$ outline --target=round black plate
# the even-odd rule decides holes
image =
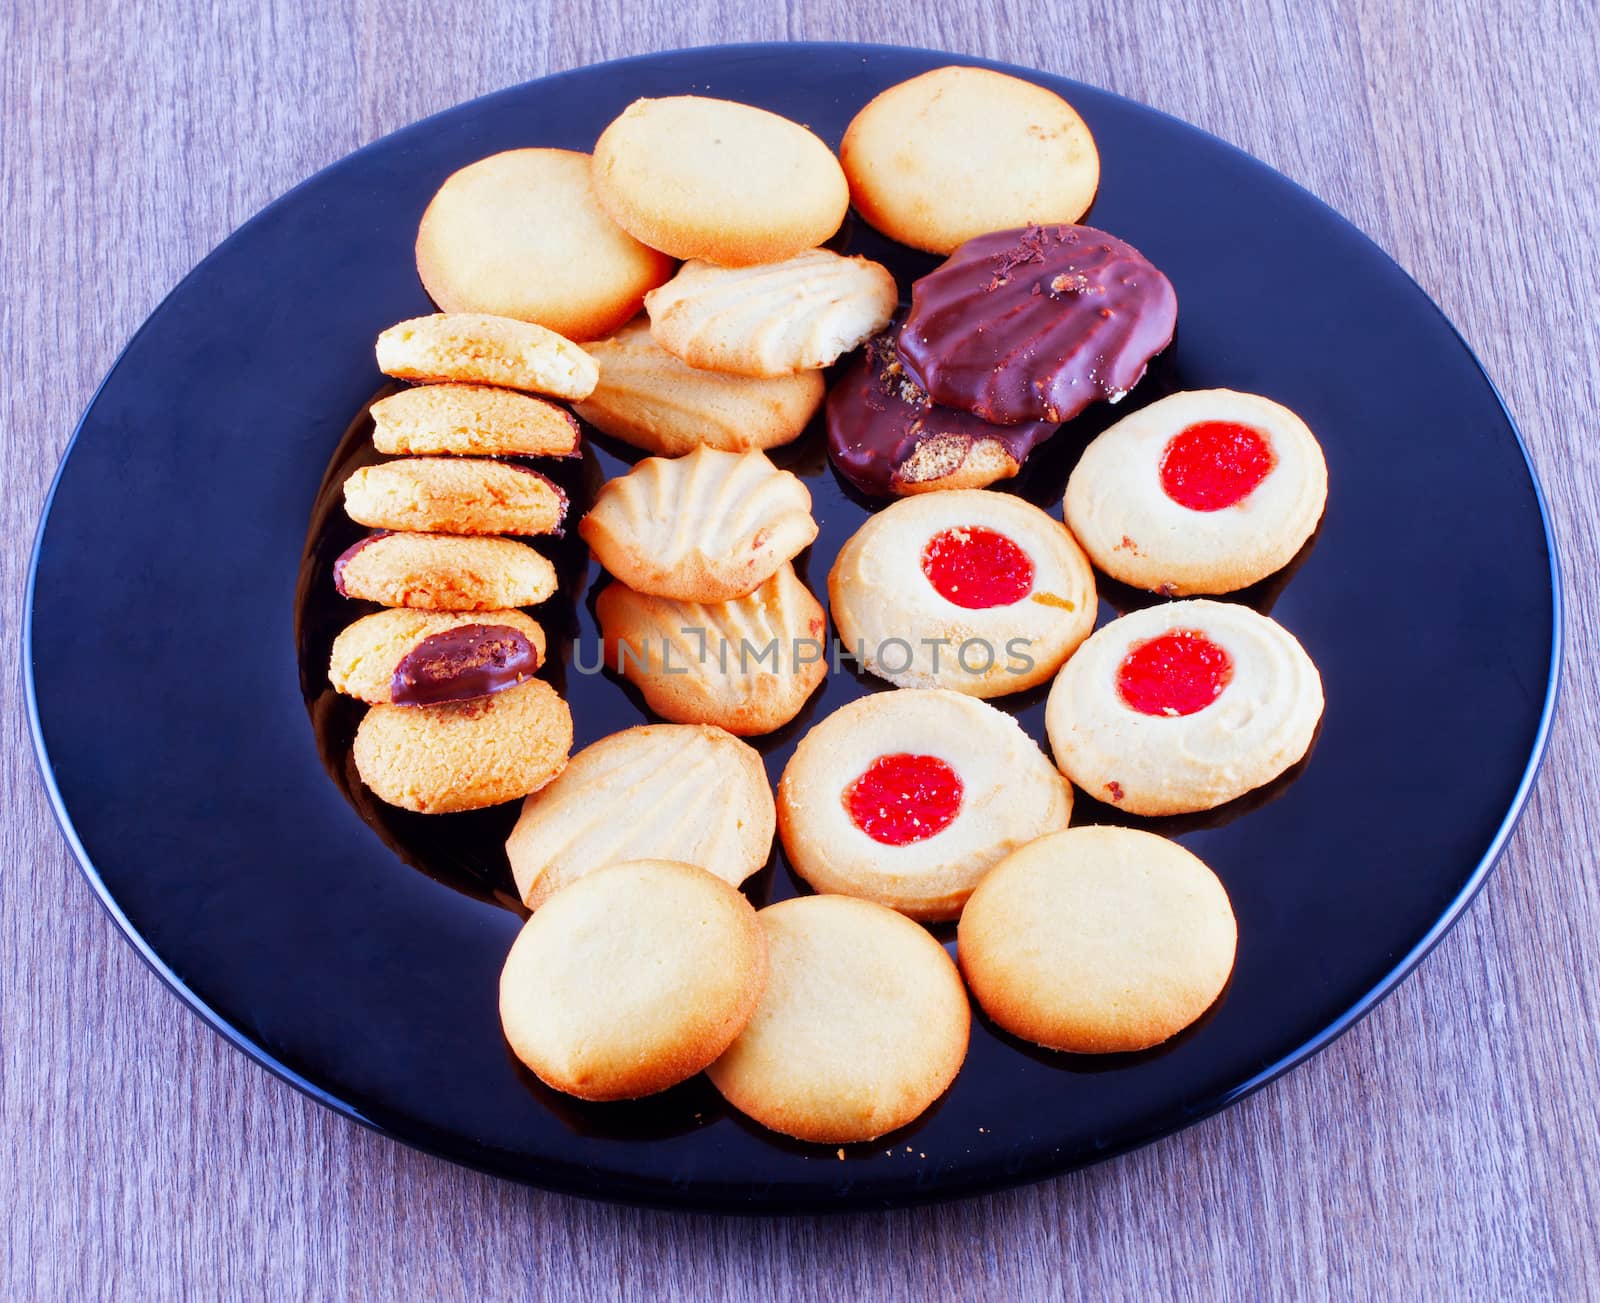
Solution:
[[[140,952],[203,1017],[261,1063],[342,1113],[453,1159],[563,1190],[655,1203],[774,1210],[921,1201],[1033,1179],[1142,1143],[1229,1104],[1327,1043],[1373,1006],[1445,931],[1483,880],[1527,793],[1554,699],[1560,638],[1552,541],[1523,447],[1493,388],[1457,334],[1410,278],[1338,215],[1260,163],[1178,121],[1078,83],[1010,69],[1059,90],[1083,112],[1101,147],[1105,175],[1090,221],[1130,240],[1169,274],[1180,296],[1179,338],[1124,406],[1091,413],[1061,432],[1014,487],[1052,511],[1082,443],[1114,416],[1170,390],[1222,385],[1263,392],[1301,412],[1326,446],[1332,490],[1324,526],[1288,576],[1242,596],[1301,637],[1326,679],[1327,716],[1308,762],[1263,794],[1203,818],[1155,823],[1214,865],[1234,900],[1241,938],[1232,985],[1201,1023],[1164,1048],[1134,1057],[1074,1058],[1024,1048],[978,1020],[967,1065],[949,1094],[913,1129],[845,1153],[784,1142],[729,1114],[702,1079],[636,1105],[587,1106],[553,1096],[519,1070],[501,1041],[495,1002],[498,971],[520,918],[493,895],[505,880],[497,841],[515,810],[429,821],[346,798],[347,709],[327,695],[323,655],[333,628],[356,612],[332,596],[326,560],[355,531],[322,510],[330,464],[359,453],[364,405],[383,388],[371,342],[388,323],[431,310],[411,263],[417,217],[440,180],[466,161],[515,145],[590,147],[598,131],[634,97],[693,91],[747,101],[805,121],[835,144],[852,114],[881,88],[955,58],[913,50],[826,45],[719,48],[657,55],[551,77],[464,105],[377,142],[317,175],[243,227],[177,287],[130,344],[88,409],[58,476],[37,545],[25,647],[41,762],[65,830],[92,884]],[[808,476],[822,530],[807,567],[814,588],[865,510],[839,487],[814,431],[780,459]],[[617,681],[566,671],[580,746],[643,717]],[[763,744],[774,779],[805,726],[871,686],[847,673],[832,678],[798,722]],[[932,263],[853,223],[848,244],[887,261],[905,283]],[[782,858],[749,884],[758,904],[798,890]],[[617,446],[599,441],[575,472],[590,483],[623,467]],[[556,624],[592,640],[589,595],[580,594]],[[1008,703],[1041,739],[1042,692]],[[1082,799],[1076,822],[1114,817]]]

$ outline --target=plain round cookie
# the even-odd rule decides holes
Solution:
[[[748,1026],[707,1072],[713,1085],[732,1106],[769,1129],[802,1140],[833,1145],[873,1139],[914,1121],[947,1090],[965,1059],[970,1030],[970,1007],[958,971],[942,947],[921,926],[882,906],[848,897],[824,895],[789,899],[758,912],[768,945],[767,986]]]
[[[509,539],[392,532],[372,534],[353,545],[336,559],[333,569],[336,590],[343,596],[387,606],[440,611],[487,611],[537,605],[553,594],[558,583],[554,566],[532,547]]]
[[[796,872],[816,890],[869,899],[926,922],[956,918],[970,892],[995,863],[1027,841],[1068,826],[1072,808],[1072,790],[1013,717],[971,697],[939,689],[884,691],[851,701],[813,727],[800,742],[784,770],[778,789],[778,829],[785,851]],[[928,802],[939,795],[899,764],[911,758],[926,763],[943,783],[953,776],[961,789],[952,819],[912,825],[913,840],[894,845],[912,820],[922,819]],[[876,835],[857,818],[862,809],[880,833]]]
[[[580,432],[576,419],[566,409],[538,397],[488,385],[438,384],[406,388],[373,404],[370,410],[374,423],[373,442],[378,451],[390,455],[543,456],[572,456],[578,453]]]
[[[1069,479],[1063,504],[1067,523],[1099,568],[1125,584],[1174,596],[1231,592],[1257,582],[1288,564],[1314,531],[1327,501],[1327,469],[1320,446],[1305,423],[1289,409],[1258,395],[1219,389],[1171,394],[1120,420],[1088,445]]]
[[[343,490],[346,513],[357,523],[374,528],[405,532],[432,532],[461,535],[539,535],[559,532],[568,506],[565,492],[542,474],[518,464],[485,459],[410,457],[358,469],[346,480]]]
[[[682,259],[705,259],[728,267],[773,262],[821,244],[839,228],[849,204],[849,188],[834,153],[810,131],[786,118],[740,103],[696,96],[636,100],[602,132],[594,149],[592,173],[598,201],[615,222],[646,245]]]
[[[1082,827],[1040,838],[1007,857],[983,880],[963,911],[958,930],[958,956],[965,979],[984,1011],[1003,1029],[1031,1043],[1078,1054],[1141,1051],[1168,1040],[1208,1010],[1226,985],[1234,963],[1238,930],[1226,891],[1211,869],[1180,845],[1144,831],[1117,827]]]
[[[841,548],[828,579],[831,611],[844,647],[872,673],[902,687],[940,687],[985,698],[1023,691],[1049,679],[1092,631],[1098,608],[1093,571],[1068,530],[1046,513],[1015,495],[983,490],[954,490],[904,498],[873,514]],[[984,600],[971,585],[985,579],[999,583],[994,605],[964,605]],[[1031,575],[1018,563],[1015,548],[1025,556]]]
[[[536,909],[557,890],[604,864],[643,858],[664,858],[695,864],[735,887],[762,867],[770,854],[775,824],[773,797],[759,752],[723,730],[707,726],[664,724],[633,727],[602,739],[579,751],[560,778],[526,802],[505,847],[519,894],[529,909]]]
[[[374,704],[393,702],[395,693],[429,688],[450,694],[434,700],[453,700],[503,691],[530,677],[544,661],[547,641],[540,626],[521,611],[447,612],[389,608],[357,619],[336,637],[330,654],[329,681],[337,691]],[[522,655],[514,664],[484,667],[481,656],[463,655],[475,633],[518,645]]]
[[[592,391],[599,377],[596,363],[575,343],[541,325],[483,313],[441,313],[400,322],[379,334],[375,348],[377,363],[384,373],[400,379],[430,383],[465,383],[507,387],[572,400],[582,400]]]
[[[588,154],[561,149],[525,148],[494,154],[463,167],[445,181],[422,215],[415,246],[417,271],[425,289],[443,311],[487,313],[536,323],[578,342],[603,336],[638,312],[644,293],[672,275],[673,259],[640,243],[609,218],[594,195]]]
[[[385,802],[420,813],[441,814],[483,808],[514,800],[542,788],[564,769],[572,743],[572,718],[565,702],[548,683],[535,679],[489,697],[436,706],[374,705],[357,728],[353,751],[357,772],[369,789]]]
[[[696,1074],[721,1055],[749,1021],[766,982],[766,941],[755,910],[740,892],[697,866],[671,861],[639,860],[604,866],[562,889],[524,924],[502,970],[499,1003],[503,1031],[518,1059],[551,1088],[588,1100],[632,1099],[660,1092]]]
[[[603,432],[655,455],[680,456],[702,446],[728,452],[765,449],[791,442],[802,433],[824,398],[826,384],[822,371],[810,370],[774,377],[747,377],[693,368],[656,343],[646,318],[637,319],[612,337],[586,346],[600,367],[600,384],[576,410],[578,416]]]
[[[1325,703],[1319,673],[1300,643],[1276,621],[1238,604],[1195,599],[1154,606],[1120,617],[1094,633],[1060,671],[1046,703],[1046,728],[1057,765],[1068,778],[1096,799],[1140,815],[1166,815],[1211,809],[1273,780],[1307,754]]]
[[[1065,100],[1040,86],[993,70],[946,66],[882,91],[855,116],[843,138],[840,154],[854,206],[871,225],[904,245],[945,254],[975,235],[1037,223],[1076,223],[1087,211],[1098,187],[1100,166],[1095,143],[1083,120]]]

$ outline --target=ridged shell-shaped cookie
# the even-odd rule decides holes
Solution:
[[[796,475],[777,469],[762,452],[729,453],[703,447],[682,458],[648,458],[602,488],[578,529],[607,571],[638,592],[696,602],[724,601],[749,594],[812,542],[817,533],[808,490]]]
[[[760,756],[754,749],[719,728],[669,724],[635,727],[602,739],[574,755],[560,777],[527,801],[506,846],[520,898],[534,910],[563,885],[602,865],[651,857],[696,864],[735,886],[760,868],[768,858],[776,824],[775,804]]]
[[[845,257],[824,249],[813,249],[780,262],[731,269],[700,261],[687,262],[670,282],[645,296],[653,335],[663,348],[695,367],[750,376],[774,376],[824,367],[887,325],[897,305],[898,291],[892,276],[883,266],[861,257]]]

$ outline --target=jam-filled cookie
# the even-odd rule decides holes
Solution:
[[[600,384],[576,410],[583,419],[604,432],[655,455],[680,456],[702,446],[732,453],[769,448],[790,442],[801,434],[822,402],[826,386],[822,371],[800,371],[778,377],[750,377],[697,369],[670,354],[655,341],[646,319],[640,318],[610,338],[586,346],[601,368]]]
[[[1000,231],[968,239],[941,266],[914,282],[912,303],[896,347],[909,376],[937,403],[963,410],[998,424],[1068,420],[1096,400],[1118,401],[1143,375],[1149,361],[1172,341],[1176,321],[1176,296],[1170,281],[1132,245],[1091,227],[1065,225]]]
[[[423,706],[375,704],[360,723],[353,744],[353,755],[360,779],[384,802],[424,814],[441,814],[483,808],[518,799],[543,787],[563,770],[572,744],[572,720],[567,705],[547,682],[532,678],[508,690],[470,700]]]
[[[864,897],[926,921],[954,918],[983,875],[1006,854],[1036,837],[1066,827],[1073,807],[1070,788],[1013,717],[970,697],[938,689],[880,692],[847,704],[807,732],[785,769],[778,790],[778,824],[785,851],[798,874],[819,891]]]
[[[482,313],[440,313],[401,322],[381,332],[376,343],[377,366],[385,373],[400,379],[432,383],[466,383],[508,387],[574,401],[587,397],[598,381],[598,367],[584,350],[560,334],[533,323]]]
[[[642,459],[630,472],[604,485],[578,530],[606,570],[638,592],[696,602],[724,601],[751,593],[812,542],[817,533],[809,492],[799,477],[778,468],[761,452],[729,453],[702,447],[683,457]]]
[[[1087,447],[1068,481],[1064,505],[1066,521],[1098,567],[1121,582],[1170,595],[1230,592],[1261,580],[1290,561],[1314,531],[1327,499],[1327,471],[1321,448],[1303,421],[1287,408],[1257,395],[1222,389],[1172,394],[1134,413],[1103,432]]]
[[[513,687],[532,677],[543,662],[546,645],[541,626],[518,610],[497,610],[474,613],[389,609],[360,618],[334,639],[328,676],[335,690],[368,702],[418,706],[487,696]]]
[[[519,1059],[551,1088],[589,1100],[629,1099],[660,1092],[696,1074],[720,1056],[748,1023],[766,982],[766,941],[755,910],[738,890],[695,865],[660,860],[637,860],[604,866],[563,888],[526,922],[509,952],[500,981],[500,1014],[506,1038]]]
[[[614,221],[646,245],[683,259],[701,258],[727,267],[776,261],[822,243],[838,229],[849,203],[848,185],[833,152],[813,133],[784,117],[744,104],[697,95],[636,100],[601,133],[594,150],[592,173],[596,196]]]
[[[508,539],[413,533],[376,533],[356,542],[337,559],[332,570],[337,591],[343,596],[387,606],[442,611],[485,611],[536,605],[545,601],[557,588],[557,576],[552,563],[528,545]]]
[[[1033,222],[1077,222],[1089,208],[1099,183],[1099,156],[1087,126],[1067,102],[1039,85],[988,69],[950,66],[931,71],[882,91],[857,114],[844,135],[839,154],[856,208],[870,224],[899,242],[936,253],[948,253],[968,238]]]
[[[769,580],[744,597],[716,603],[690,603],[643,594],[614,581],[596,599],[596,615],[603,634],[606,665],[637,685],[653,712],[672,722],[712,724],[741,737],[770,732],[792,721],[827,673],[826,619],[820,605],[787,562]]]
[[[542,456],[576,456],[579,444],[579,426],[570,412],[552,402],[514,390],[477,384],[434,384],[406,388],[373,404],[370,411],[374,423],[373,442],[378,451],[390,455]]]
[[[760,754],[722,729],[706,726],[663,724],[634,727],[604,738],[579,752],[559,779],[526,803],[506,847],[519,895],[534,910],[564,885],[603,865],[625,860],[658,857],[694,864],[735,886],[762,867],[770,852],[775,824],[774,802]]]
[[[418,457],[397,460],[358,469],[346,480],[343,490],[346,512],[357,523],[380,529],[465,535],[542,535],[560,531],[568,504],[564,491],[543,474],[515,463],[473,458]]]
[[[1047,700],[1046,727],[1056,762],[1066,776],[1096,799],[1136,814],[1165,815],[1210,809],[1273,780],[1307,753],[1324,705],[1318,670],[1297,640],[1275,621],[1241,605],[1197,599],[1153,606],[1121,617],[1094,633],[1060,671]]]
[[[771,377],[825,367],[888,324],[899,298],[894,277],[881,265],[861,257],[845,257],[825,249],[811,249],[780,262],[731,269],[700,261],[686,263],[672,280],[645,296],[653,337],[666,350],[694,367],[749,376]]]
[[[828,580],[831,609],[844,649],[872,673],[904,687],[942,687],[984,698],[1021,691],[1049,679],[1092,630],[1098,602],[1091,567],[1068,531],[1046,513],[1013,495],[970,489],[905,498],[875,514],[842,546]]]
[[[1056,833],[1019,848],[994,868],[966,903],[958,930],[958,959],[969,986],[990,1019],[1025,1041],[1073,1053],[1137,1052],[1168,1040],[1210,1008],[1228,981],[1234,961],[1238,931],[1226,890],[1209,867],[1182,846],[1147,832],[1117,827],[1082,827]]]
[[[634,239],[607,215],[594,195],[589,155],[564,149],[522,148],[495,154],[460,168],[445,181],[423,214],[415,243],[418,274],[429,294],[443,311],[488,313],[537,323],[576,341],[603,336],[638,312],[645,292],[668,279],[674,268],[672,259]]]
[[[767,985],[748,1026],[707,1072],[713,1085],[733,1107],[771,1130],[802,1140],[833,1145],[870,1140],[913,1122],[946,1091],[965,1059],[970,1031],[970,1006],[957,969],[940,944],[922,927],[882,906],[842,896],[824,895],[788,899],[758,912],[768,947]]]

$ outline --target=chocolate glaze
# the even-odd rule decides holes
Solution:
[[[337,557],[333,565],[333,577],[336,590],[341,596],[348,596],[343,581],[343,575],[346,564],[360,551],[372,542],[390,535],[393,531],[379,530],[364,537],[348,548]]]
[[[903,491],[902,470],[920,450],[935,444],[948,447],[949,466],[954,470],[971,446],[985,439],[999,443],[1018,467],[1038,444],[1058,428],[1048,420],[1001,427],[963,411],[937,405],[906,373],[896,352],[897,326],[867,340],[861,352],[829,392],[825,409],[829,457],[844,478],[867,494],[884,496]]]
[[[1136,250],[1118,238],[1087,226],[1026,227],[978,236],[957,248],[944,264],[914,283],[912,304],[897,349],[908,373],[935,401],[1005,425],[1037,420],[1066,421],[1097,399],[1118,399],[1141,378],[1149,360],[1171,342],[1176,320],[1176,295],[1168,279]]]
[[[391,680],[391,699],[398,705],[424,705],[466,700],[492,694],[525,681],[539,668],[538,653],[522,632],[504,625],[468,624],[425,638],[400,660]]]

